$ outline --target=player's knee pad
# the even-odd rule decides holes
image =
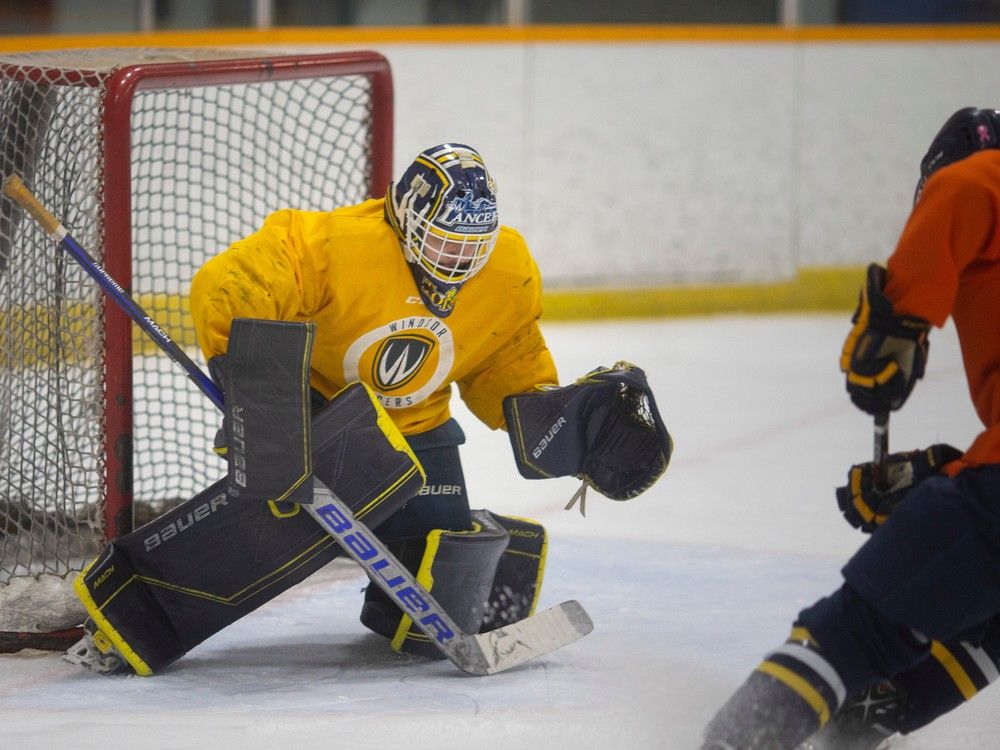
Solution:
[[[413,572],[464,632],[485,632],[522,619],[533,613],[540,591],[547,547],[547,534],[541,525],[528,519],[494,515],[484,510],[471,511],[475,529],[459,532],[435,530],[423,538],[413,538],[390,543],[390,548],[405,567]],[[440,652],[428,639],[376,585],[369,584],[360,619],[368,628],[390,639],[393,650],[438,658]]]
[[[478,632],[492,588],[499,561],[510,540],[507,530],[486,511],[473,511],[473,530],[465,531],[433,530],[424,538],[412,538],[390,543],[389,547],[400,561],[435,598],[463,632]],[[390,639],[392,650],[424,656],[440,656],[438,649],[374,583],[368,585],[360,621],[370,629]]]
[[[547,533],[542,525],[530,519],[494,515],[495,520],[506,529],[510,537],[510,542],[500,558],[480,630],[484,632],[518,621],[533,614],[540,593],[545,567],[547,548]]]

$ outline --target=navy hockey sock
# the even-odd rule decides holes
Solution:
[[[845,688],[837,672],[817,648],[803,629],[797,627],[788,641],[769,655],[765,659],[713,718],[706,729],[703,750],[723,750],[733,748],[744,750],[792,750],[822,727],[844,702]]]

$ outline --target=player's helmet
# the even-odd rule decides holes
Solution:
[[[385,217],[398,236],[422,298],[428,308],[440,317],[450,315],[459,288],[483,268],[489,258],[499,233],[495,184],[477,151],[467,145],[446,143],[422,151],[398,180],[388,186]]]
[[[991,148],[1000,148],[1000,111],[996,110],[967,107],[956,111],[945,123],[935,137],[920,164],[920,176],[913,201],[916,201],[930,176],[943,167],[963,159],[980,150]]]

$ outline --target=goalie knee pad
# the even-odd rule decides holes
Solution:
[[[547,548],[547,535],[542,525],[528,519],[501,516],[479,509],[471,512],[475,528],[470,531],[433,531],[425,538],[412,538],[389,544],[392,551],[431,593],[465,633],[486,632],[523,619],[533,613],[540,593]],[[390,639],[393,650],[429,657],[440,657],[440,652],[429,640],[375,584],[369,584],[360,620],[366,627]]]
[[[479,631],[500,559],[510,540],[508,532],[487,511],[473,511],[473,530],[463,531],[433,530],[424,538],[411,538],[390,543],[390,548],[400,561],[434,597],[463,632],[474,633]],[[440,652],[425,634],[413,625],[411,620],[373,582],[367,588],[360,621],[371,630],[390,639],[393,651],[432,657],[440,656]]]
[[[530,519],[493,515],[494,519],[509,532],[510,542],[499,561],[480,631],[485,632],[519,621],[534,613],[541,589],[547,550],[547,533],[542,525]]]

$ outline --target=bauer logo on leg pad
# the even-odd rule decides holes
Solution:
[[[391,595],[402,609],[423,624],[433,629],[437,641],[443,643],[454,637],[455,633],[444,621],[438,613],[432,611],[430,604],[420,591],[407,584],[407,578],[403,575],[398,563],[381,554],[369,538],[367,529],[360,528],[358,523],[350,518],[334,505],[328,503],[314,507],[314,514],[335,536],[341,544],[358,554],[361,560],[371,561],[371,569],[387,583],[391,590]]]
[[[172,513],[168,521],[153,533],[143,539],[145,551],[149,552],[164,543],[174,538],[179,534],[191,528],[194,524],[207,518],[217,511],[220,507],[228,504],[226,492],[221,492],[205,502],[199,504],[185,513],[177,509]]]
[[[244,417],[244,407],[237,405],[233,405],[230,410],[231,424],[230,430],[229,451],[230,464],[232,468],[230,473],[233,482],[241,488],[245,489],[247,485],[246,436],[246,429]]]

